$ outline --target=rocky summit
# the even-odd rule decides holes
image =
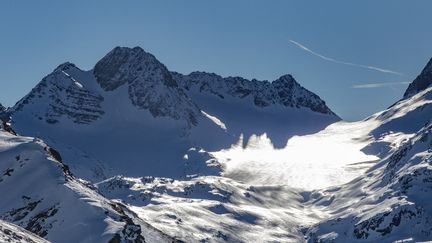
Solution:
[[[272,105],[281,105],[286,107],[307,108],[313,111],[325,114],[336,115],[326,105],[324,101],[318,96],[300,85],[291,75],[287,74],[271,82],[267,81],[260,81],[255,79],[249,80],[239,77],[230,77],[224,78],[214,73],[198,72],[193,72],[188,75],[184,75],[177,73],[173,73],[174,79],[186,90],[196,89],[200,92],[209,95],[213,95],[223,99],[228,96],[244,99],[250,98],[257,107],[268,107]]]
[[[423,90],[424,90],[429,87],[432,83],[432,60],[431,58],[422,71],[416,78],[413,82],[409,84],[409,86],[405,92],[404,94],[404,98],[407,98],[414,95]]]
[[[152,55],[146,52],[140,47],[131,48],[121,47],[116,47],[96,64],[93,72],[96,79],[100,86],[106,91],[112,91],[126,84],[130,100],[137,108],[149,110],[153,116],[168,116],[177,119],[184,119],[193,125],[197,125],[197,116],[199,116],[199,110],[195,105],[184,93],[165,66],[161,63]]]

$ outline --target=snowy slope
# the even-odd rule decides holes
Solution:
[[[303,198],[299,191],[288,186],[279,186],[251,185],[228,178],[216,176],[202,176],[187,180],[175,180],[167,178],[156,178],[152,177],[136,178],[119,177],[111,178],[96,185],[102,194],[109,198],[122,198],[130,210],[134,211],[138,216],[167,234],[187,242],[298,242],[304,239],[299,227],[299,222],[305,222],[316,223],[315,219],[302,205]]]
[[[2,220],[0,220],[0,242],[7,243],[47,243],[49,242],[28,231],[20,227],[6,222]]]
[[[427,125],[412,138],[407,141],[378,164],[369,170],[365,175],[346,185],[316,192],[310,195],[308,203],[316,209],[320,209],[328,214],[328,218],[307,231],[308,240],[312,242],[352,242],[356,241],[363,242],[406,240],[408,242],[432,240],[432,206],[431,202],[432,188],[432,168],[431,164],[432,158],[431,140],[432,125]]]
[[[46,145],[43,141],[35,138],[17,136],[0,129],[0,194],[3,195],[0,201],[0,219],[13,223],[53,242],[107,242],[111,240],[122,242],[129,240],[136,242],[144,242],[144,238],[170,241],[171,240],[143,221],[135,218],[122,204],[108,200],[102,196],[87,182],[74,177],[67,166],[63,164],[59,153]],[[21,235],[20,231],[16,230],[16,234]]]
[[[309,242],[374,242],[378,241],[389,242],[397,241],[404,242],[411,242],[430,241],[432,237],[432,218],[431,195],[432,170],[431,163],[432,159],[431,118],[432,88],[426,86],[413,92],[415,85],[410,85],[404,98],[387,109],[368,118],[364,123],[375,123],[369,135],[375,138],[363,151],[376,154],[382,159],[368,170],[365,174],[346,184],[310,193],[306,203],[315,210],[321,210],[327,218],[307,230],[306,234]],[[430,61],[421,74],[413,83],[414,84],[430,69]],[[430,78],[424,82],[432,82]]]

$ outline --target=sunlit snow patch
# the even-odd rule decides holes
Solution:
[[[213,122],[224,130],[228,129],[227,128],[225,124],[219,119],[218,118],[207,113],[203,111],[201,111],[201,113]]]
[[[275,149],[266,134],[251,137],[245,149],[241,142],[229,149],[215,152],[212,154],[224,164],[224,176],[239,180],[248,183],[262,185],[286,185],[307,190],[320,189],[345,183],[360,175],[378,160],[377,156],[367,155],[360,150],[370,142],[366,135],[374,125],[374,121],[368,122],[358,122],[354,123],[340,122],[331,125],[319,133],[303,136],[295,136],[289,140],[286,147],[282,149]]]
[[[69,74],[64,71],[61,72],[66,76],[71,79],[78,88],[83,89],[83,85],[75,79]]]

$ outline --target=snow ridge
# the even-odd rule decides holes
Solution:
[[[9,120],[9,115],[7,111],[7,108],[5,107],[0,103],[0,120],[6,122]]]
[[[139,110],[148,110],[153,117],[165,117],[186,122],[189,128],[197,126],[200,119],[205,117],[200,110],[207,110],[191,95],[190,90],[197,88],[200,92],[221,98],[229,96],[241,99],[253,99],[251,105],[262,108],[266,107],[279,106],[295,109],[305,108],[317,113],[328,115],[339,119],[318,96],[299,85],[291,75],[285,75],[272,82],[252,80],[248,80],[238,77],[223,78],[215,74],[196,72],[187,75],[171,72],[151,54],[146,52],[140,47],[129,48],[125,47],[116,47],[100,60],[95,66],[93,70],[83,71],[71,63],[67,62],[58,66],[53,72],[42,79],[31,92],[22,99],[10,110],[11,114],[27,110],[34,119],[44,121],[50,124],[55,124],[61,122],[65,118],[77,124],[90,124],[101,119],[107,111],[102,108],[106,98],[115,94],[126,91],[131,104]]]
[[[7,243],[49,243],[45,239],[41,238],[34,234],[16,225],[11,224],[6,222],[2,220],[0,220],[0,242]]]
[[[430,86],[432,83],[432,58],[431,58],[420,74],[417,77],[408,87],[404,94],[403,98],[408,98],[414,95]]]
[[[216,96],[223,100],[226,96],[230,96],[242,99],[244,98],[251,97],[255,106],[262,107],[266,107],[277,104],[287,107],[296,108],[305,107],[317,112],[337,116],[326,105],[324,101],[320,99],[320,97],[304,88],[289,74],[282,76],[273,82],[253,80],[249,80],[239,77],[230,77],[224,78],[214,73],[198,72],[193,72],[188,75],[184,75],[173,72],[174,79],[183,87],[188,91],[195,89],[198,92]]]

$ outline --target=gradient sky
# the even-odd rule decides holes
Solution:
[[[401,97],[409,82],[415,78],[432,55],[431,46],[432,41],[431,18],[432,1],[400,1],[396,0],[378,1],[299,1],[277,0],[267,1],[239,0],[129,1],[0,1],[0,102],[10,107],[57,66],[66,61],[72,62],[82,69],[91,69],[97,61],[115,46],[140,46],[152,53],[171,70],[186,73],[197,70],[214,72],[224,76],[242,76],[246,78],[273,80],[286,73],[292,74],[300,84],[319,95],[341,117],[348,120],[361,119],[392,104]],[[402,74],[378,71],[383,69]]]

